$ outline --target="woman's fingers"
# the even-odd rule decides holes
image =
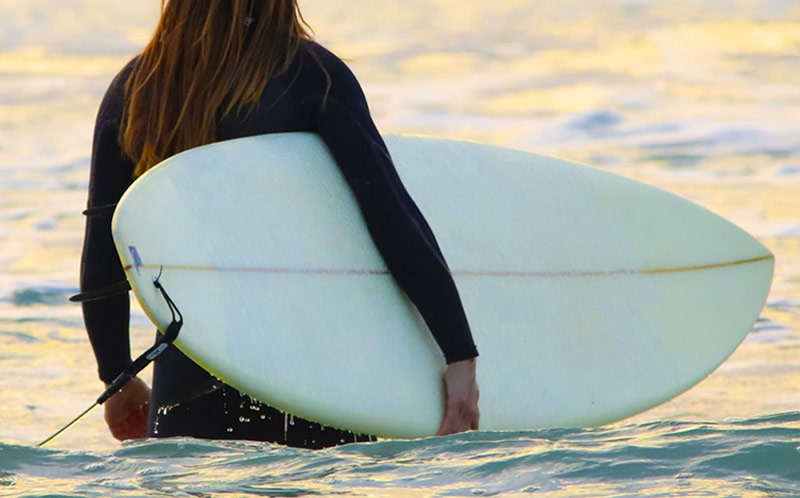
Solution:
[[[436,435],[444,435],[478,429],[480,416],[478,404],[479,396],[479,390],[476,379],[476,361],[474,358],[448,364],[444,377],[446,398],[444,416]]]
[[[441,424],[436,435],[445,435],[458,433],[478,429],[480,415],[478,410],[477,403],[465,402],[466,403],[448,404]]]
[[[147,417],[150,389],[144,382],[137,378],[133,378],[121,391],[115,394],[104,403],[105,413],[105,419],[111,433],[116,439],[121,440],[144,438],[147,434]]]
[[[111,411],[117,411],[106,417],[107,424],[112,435],[117,439],[121,441],[132,439],[137,439],[146,437],[147,433],[147,405],[139,405],[128,410],[128,407],[123,407]]]

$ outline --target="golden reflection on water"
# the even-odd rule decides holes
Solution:
[[[463,53],[453,52],[448,53],[436,53],[422,54],[406,58],[400,65],[403,72],[409,75],[416,75],[428,77],[457,76],[480,70],[480,59],[473,54],[467,52]]]
[[[97,56],[89,57],[82,55],[71,56],[60,54],[50,54],[44,46],[27,46],[0,53],[0,72],[6,76],[16,75],[37,76],[57,76],[61,77],[82,76],[93,76],[113,74],[118,71],[127,59],[119,57],[109,57]]]
[[[757,22],[730,21],[722,22],[703,23],[698,25],[684,24],[671,29],[671,37],[676,40],[675,44],[686,47],[687,54],[692,48],[703,47],[711,48],[717,53],[726,56],[737,56],[753,54],[764,54],[775,55],[796,54],[800,43],[800,23],[794,22],[773,22],[765,23]],[[727,62],[723,57],[721,62]]]
[[[489,99],[485,103],[485,112],[489,114],[509,114],[522,116],[540,113],[555,113],[578,112],[588,109],[603,107],[609,104],[608,89],[585,83],[574,85],[566,85],[544,89],[535,89],[509,93]]]

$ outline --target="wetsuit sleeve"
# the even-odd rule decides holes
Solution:
[[[330,76],[330,88],[317,99],[316,130],[327,145],[356,197],[369,232],[392,275],[417,308],[442,351],[448,363],[475,357],[477,352],[457,289],[432,231],[399,179],[387,148],[373,122],[363,92],[355,77],[343,62],[327,51],[317,55]]]
[[[89,183],[88,208],[115,205],[132,181],[133,163],[122,154],[118,141],[118,134],[123,102],[125,70],[112,83],[100,107],[95,126]],[[82,303],[84,321],[97,362],[100,379],[107,383],[111,383],[119,373],[131,363],[129,336],[129,298],[128,293]],[[111,209],[108,214],[87,217],[80,273],[80,286],[82,292],[92,291],[121,281],[126,278],[114,245],[111,232]]]

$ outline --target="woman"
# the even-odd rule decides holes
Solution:
[[[95,130],[88,203],[93,213],[103,213],[102,206],[114,206],[133,179],[167,157],[187,149],[216,141],[274,132],[313,131],[321,135],[358,200],[367,227],[392,274],[423,316],[448,363],[444,378],[447,401],[439,435],[478,428],[478,390],[475,378],[476,351],[455,285],[430,228],[400,182],[385,146],[371,119],[365,98],[355,77],[340,59],[311,40],[295,0],[170,0],[162,5],[161,17],[154,36],[142,53],[125,67],[110,85],[99,111]],[[368,438],[294,419],[250,400],[230,387],[220,384],[173,347],[155,362],[152,392],[139,378],[105,403],[105,417],[112,434],[119,439],[149,436],[185,436],[261,440],[315,448]],[[131,361],[128,335],[129,299],[126,294],[84,303],[84,319],[98,363],[100,378],[108,385]],[[112,241],[109,215],[88,217],[82,262],[81,291],[95,291],[125,278]]]

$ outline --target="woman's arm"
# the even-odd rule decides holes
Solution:
[[[95,126],[89,183],[88,208],[115,205],[132,181],[133,164],[121,152],[118,142],[119,124],[123,105],[125,70],[114,79],[101,104]],[[131,363],[128,333],[129,311],[129,296],[124,294],[83,303],[83,315],[88,334],[97,360],[100,379],[110,384],[120,372]],[[93,291],[121,281],[126,278],[114,244],[111,232],[111,217],[113,207],[97,216],[87,216],[80,274],[81,292]]]
[[[432,230],[402,184],[385,145],[371,118],[365,97],[355,77],[341,60],[315,44],[316,56],[330,74],[330,87],[323,92],[318,91],[313,104],[317,106],[316,130],[324,140],[354,193],[371,236],[394,278],[416,306],[440,348],[448,365],[444,376],[445,390],[445,412],[437,434],[444,435],[478,428],[479,418],[478,400],[479,392],[476,377],[476,358],[478,354],[457,289]]]
[[[476,357],[477,352],[455,283],[429,226],[401,183],[386,147],[371,118],[365,97],[355,77],[340,59],[316,46],[319,57],[331,77],[331,86],[326,96],[322,91],[315,96],[317,109],[316,129],[328,147],[355,195],[370,234],[394,278],[416,306],[449,363]]]
[[[118,141],[119,126],[124,95],[124,83],[132,63],[114,79],[100,106],[95,127],[89,184],[88,207],[112,206],[117,203],[132,181],[133,163],[121,153]],[[131,362],[129,335],[129,298],[128,293],[82,303],[84,321],[97,362],[100,379],[108,386]],[[80,273],[81,292],[96,290],[121,281],[126,278],[114,244],[111,232],[111,216],[113,209],[109,208],[97,216],[87,217]],[[105,418],[112,434],[119,440],[146,436],[146,407],[150,389],[139,379],[134,379],[128,386],[105,403]]]

